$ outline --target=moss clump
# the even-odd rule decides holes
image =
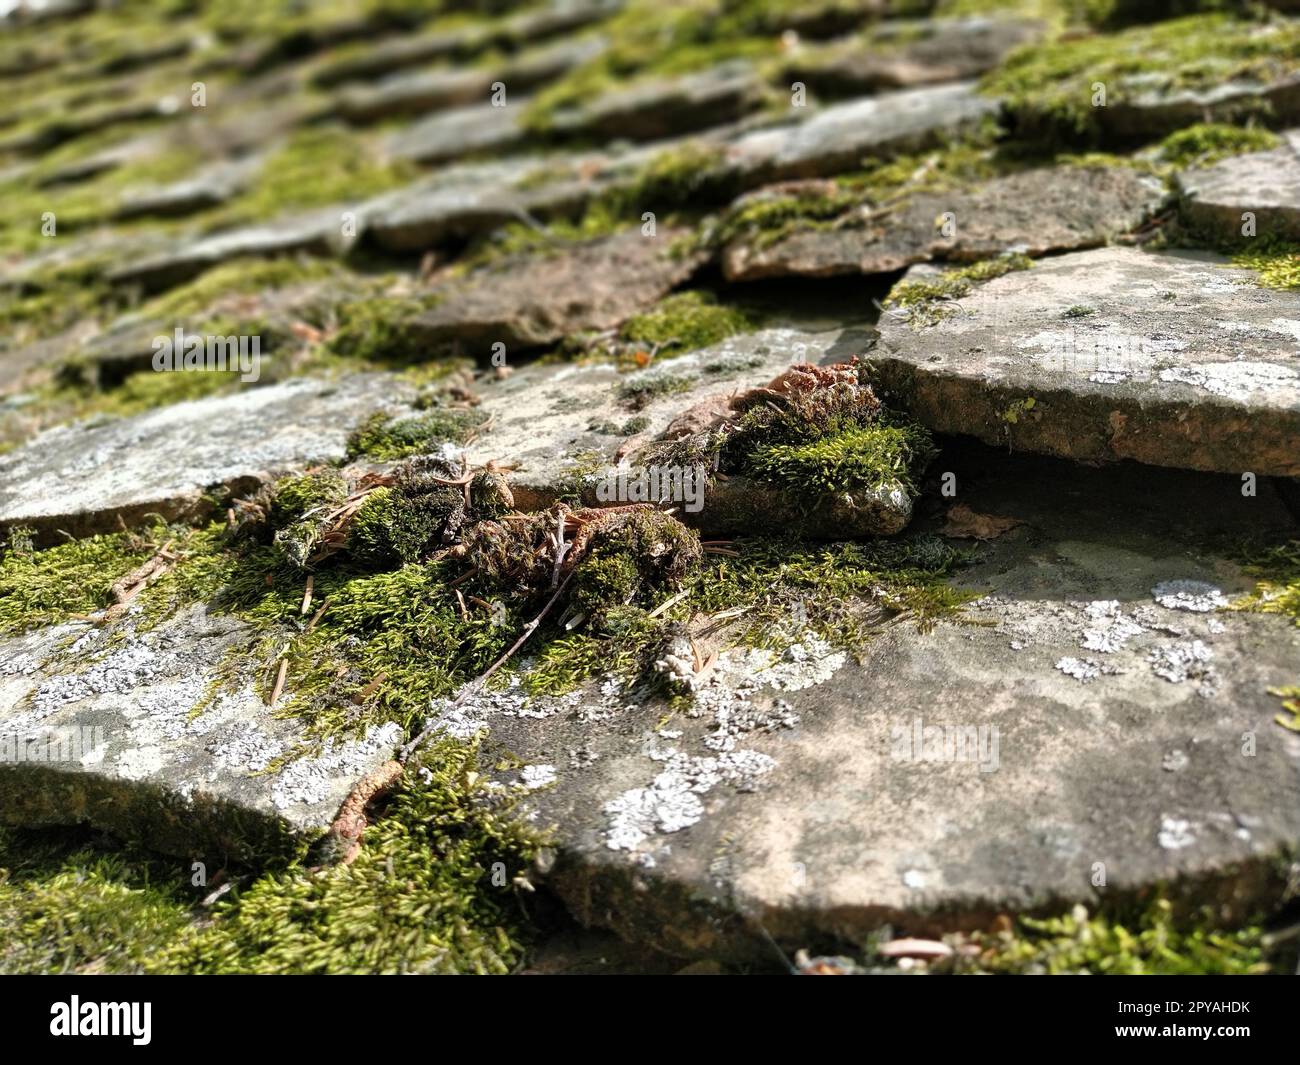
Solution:
[[[283,529],[320,511],[330,509],[341,504],[348,495],[347,482],[340,472],[333,469],[321,469],[296,477],[285,478],[276,483],[271,503],[271,518],[275,529]]]
[[[251,881],[230,870],[239,885],[208,912],[196,904],[211,886],[190,887],[190,863],[128,852],[108,853],[67,838],[0,830],[0,971],[58,973],[506,973],[519,961],[528,933],[513,881],[526,871],[539,840],[471,777],[478,764],[475,746],[444,741],[430,746],[405,775],[385,811],[367,828],[365,845],[353,865],[312,870],[298,863],[285,869],[250,873]]]
[[[932,326],[946,316],[945,303],[965,296],[971,292],[975,285],[1013,272],[1031,268],[1034,262],[1023,254],[1013,253],[944,272],[938,276],[916,281],[903,281],[895,285],[885,303],[885,307],[895,307],[908,311],[909,321],[918,326]]]
[[[1274,240],[1261,240],[1258,246],[1233,254],[1233,265],[1256,271],[1260,285],[1275,289],[1300,289],[1300,244]]]
[[[747,469],[752,475],[795,495],[810,499],[820,499],[829,496],[853,496],[861,492],[882,493],[902,488],[911,494],[917,490],[912,473],[934,453],[929,435],[917,426],[876,424],[852,429],[802,444],[770,444],[757,446],[748,456]]]
[[[652,349],[659,355],[691,351],[710,346],[753,328],[753,318],[740,308],[720,304],[712,294],[699,291],[687,291],[668,296],[652,309],[628,320],[619,332],[623,342]]]
[[[380,412],[373,414],[351,434],[348,444],[349,458],[364,456],[378,460],[395,460],[431,450],[445,443],[465,443],[472,439],[487,419],[473,409],[448,407],[431,409],[419,414],[392,417]]]
[[[884,410],[871,388],[862,381],[860,367],[855,362],[832,367],[797,367],[782,376],[779,389],[761,390],[751,406],[724,435],[719,455],[721,470],[750,475],[806,501],[807,510],[827,499],[851,499],[855,493],[901,490],[911,495],[916,492],[916,478],[935,454],[928,431]]]
[[[635,619],[621,608],[653,606],[656,598],[675,590],[698,568],[702,555],[698,536],[673,517],[648,507],[613,513],[600,519],[601,528],[587,556],[577,568],[572,599],[574,606],[591,618],[593,629],[625,631]]]
[[[1204,14],[1087,37],[1071,37],[1021,48],[982,81],[982,90],[1004,100],[1025,136],[1052,134],[1074,141],[1096,142],[1100,138],[1107,108],[1092,106],[1095,83],[1105,84],[1108,109],[1148,91],[1210,90],[1234,81],[1271,84],[1294,73],[1299,66],[1300,22],[1279,18],[1238,18],[1223,14]]]
[[[979,939],[987,948],[974,965],[978,970],[1001,973],[1090,973],[1116,975],[1262,974],[1271,971],[1261,941],[1262,929],[1253,925],[1234,931],[1218,931],[1175,923],[1171,903],[1161,897],[1132,915],[1116,917],[1089,914],[1081,905],[1069,914],[1045,919],[1020,918],[1018,932]]]
[[[1179,169],[1207,166],[1222,159],[1237,155],[1273,149],[1281,143],[1277,135],[1266,129],[1230,125],[1222,123],[1201,123],[1173,132],[1159,144],[1159,157],[1161,162]]]
[[[347,359],[380,365],[404,364],[419,360],[425,353],[424,345],[416,339],[410,328],[410,319],[427,307],[429,301],[392,297],[377,297],[372,299],[350,301],[342,304],[335,311],[337,324],[325,344],[326,353]]]
[[[617,388],[617,397],[632,410],[639,411],[658,399],[673,394],[689,391],[697,379],[692,375],[657,370],[652,372],[645,373],[620,383]]]
[[[459,485],[444,483],[458,479],[460,473],[450,463],[435,456],[417,456],[397,471],[391,486],[380,486],[368,495],[354,516],[348,529],[347,550],[359,563],[375,568],[418,561],[455,541],[467,524],[502,515],[514,501],[502,476],[493,470],[478,471],[470,482],[468,495]]]
[[[270,503],[270,524],[274,532],[274,543],[283,556],[295,566],[306,567],[309,559],[318,546],[321,531],[325,528],[328,515],[342,505],[348,494],[348,484],[337,470],[325,469],[281,480],[274,486]]]
[[[332,205],[358,204],[365,199],[413,180],[418,172],[414,165],[401,161],[386,161],[365,138],[341,127],[317,126],[298,130],[281,149],[267,160],[258,182],[219,213],[218,224],[229,224],[266,219],[282,213]]]
[[[216,907],[214,919],[164,953],[153,966],[158,970],[205,973],[508,973],[520,959],[524,928],[513,881],[526,871],[537,840],[502,808],[492,809],[468,775],[478,767],[475,746],[444,741],[422,756],[430,780],[421,782],[414,766],[407,772],[384,816],[367,829],[365,845],[354,864],[313,873],[302,868],[264,876]]]
[[[16,550],[12,539],[0,562],[0,633],[7,634],[54,624],[102,609],[110,603],[110,586],[147,560],[163,542],[158,536],[166,533],[166,526],[153,529],[148,536],[135,536],[125,533],[107,534],[69,541],[40,551]]]

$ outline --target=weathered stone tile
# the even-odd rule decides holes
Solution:
[[[789,81],[802,81],[815,92],[842,95],[857,95],[892,89],[901,89],[973,78],[993,68],[1011,50],[1041,37],[1046,28],[1043,23],[1025,19],[975,16],[927,21],[900,20],[885,22],[860,37],[830,43],[823,48],[795,58],[785,68]]]
[[[340,93],[336,105],[337,112],[348,121],[358,124],[465,104],[487,98],[493,78],[487,69],[450,67],[445,69],[393,75],[376,84],[351,87]]]
[[[522,103],[499,108],[488,101],[436,113],[397,134],[389,141],[387,149],[392,157],[430,165],[446,162],[477,153],[507,152],[524,141],[527,134],[522,122]]]
[[[455,345],[463,352],[490,354],[492,344],[500,342],[510,350],[542,346],[574,333],[615,327],[690,277],[701,263],[701,255],[673,254],[672,243],[686,231],[664,228],[653,237],[644,236],[639,228],[546,253],[517,256],[475,272],[445,288],[440,304],[411,321],[413,333],[431,344]]]
[[[606,183],[602,175],[609,165],[608,157],[594,154],[585,156],[525,157],[451,166],[410,187],[380,197],[364,206],[367,237],[389,251],[422,250],[451,238],[463,238],[530,215],[540,219],[577,208]]]
[[[818,109],[802,121],[740,135],[725,146],[728,164],[746,184],[827,175],[859,166],[864,158],[923,148],[974,124],[997,111],[996,102],[976,95],[968,82],[951,85],[916,89],[859,99]]]
[[[60,529],[76,537],[116,529],[119,516],[129,524],[155,512],[170,520],[198,518],[212,510],[206,491],[246,492],[278,472],[344,457],[348,432],[374,410],[409,396],[406,387],[383,375],[363,373],[332,382],[302,378],[184,403],[101,424],[79,423],[49,430],[0,458],[0,526],[28,525],[47,541]]]
[[[598,95],[574,107],[557,111],[548,118],[548,129],[556,134],[651,140],[694,131],[738,120],[758,106],[762,98],[761,84],[748,64],[731,63],[717,68],[675,77],[654,78]]]
[[[197,175],[167,185],[127,192],[113,214],[116,219],[124,219],[145,216],[173,216],[189,214],[225,203],[245,188],[253,180],[265,161],[264,156],[220,162],[202,169]]]
[[[692,409],[713,406],[724,410],[731,396],[763,385],[795,362],[846,359],[870,342],[868,332],[838,324],[812,320],[762,327],[697,351],[656,361],[652,367],[629,374],[607,362],[587,362],[557,366],[536,364],[521,366],[503,380],[490,380],[476,386],[482,397],[481,411],[491,418],[492,428],[466,447],[466,457],[474,464],[513,462],[519,466],[508,475],[517,506],[539,510],[573,489],[577,459],[592,478],[577,483],[586,504],[601,505],[594,493],[594,471],[630,460],[638,448],[657,437]],[[633,409],[623,397],[641,387],[647,399]],[[653,388],[653,384],[671,381],[672,388]]]
[[[351,87],[339,94],[337,112],[351,123],[365,123],[473,103],[488,103],[494,83],[506,85],[507,106],[501,109],[512,113],[522,109],[524,102],[511,96],[524,93],[595,57],[607,46],[599,38],[583,38],[529,49],[491,66],[455,67],[395,75],[373,85]]]
[[[392,755],[401,735],[397,726],[373,727],[359,739],[313,744],[302,723],[276,714],[253,689],[256,669],[245,656],[232,677],[229,665],[253,637],[248,626],[234,618],[194,605],[147,631],[137,631],[133,615],[102,629],[83,621],[4,640],[0,656],[0,822],[24,826],[90,825],[165,852],[200,858],[267,861],[298,837],[327,829],[351,787]]]
[[[1160,206],[1165,196],[1160,182],[1127,168],[1059,167],[1032,170],[996,179],[966,190],[917,194],[896,205],[850,212],[835,226],[798,229],[776,240],[740,239],[723,248],[722,263],[726,278],[737,281],[787,275],[824,276],[851,273],[885,273],[934,259],[965,261],[983,259],[1014,249],[1030,255],[1094,246],[1137,227]],[[956,228],[949,237],[944,234],[945,220]],[[772,194],[783,195],[781,185]]]
[[[881,319],[881,342],[871,356],[890,399],[936,431],[969,434],[991,443],[1091,462],[1128,458],[1160,466],[1293,477],[1300,474],[1300,307],[1294,293],[1259,287],[1252,271],[1229,269],[1226,260],[1208,253],[1152,252],[1116,247],[1059,256],[978,286],[961,298],[942,302],[934,315],[887,314]]]
[[[525,765],[495,775],[523,795],[524,814],[554,830],[558,859],[550,883],[580,919],[679,954],[715,956],[770,950],[760,930],[793,945],[826,935],[860,941],[886,923],[912,934],[985,927],[995,914],[1094,902],[1101,869],[1107,898],[1132,898],[1161,883],[1197,902],[1215,901],[1236,921],[1277,898],[1279,860],[1300,838],[1300,739],[1273,724],[1277,703],[1266,689],[1293,680],[1300,631],[1278,616],[1200,610],[1252,587],[1237,565],[1203,546],[1214,532],[1252,533],[1286,520],[1274,502],[1242,498],[1236,479],[1133,469],[1098,471],[982,453],[956,472],[962,499],[978,510],[1021,520],[1025,525],[985,545],[957,583],[982,597],[926,634],[907,623],[891,625],[868,644],[861,665],[794,627],[786,653],[724,649],[687,709],[663,721],[661,704],[612,681],[588,685],[568,696],[527,698],[520,687],[435,707],[435,716],[453,736],[489,728],[488,751],[508,751]]]
[[[1177,178],[1184,197],[1182,213],[1185,220],[1197,230],[1203,230],[1217,239],[1233,242],[1240,240],[1247,212],[1254,216],[1255,234],[1262,238],[1300,240],[1300,129],[1284,134],[1282,145],[1275,149],[1227,158],[1211,166],[1185,172]]]
[[[312,82],[319,87],[327,88],[353,81],[363,81],[389,75],[399,70],[455,55],[473,53],[486,45],[487,39],[483,26],[468,24],[384,41],[366,50],[324,59],[311,75]]]
[[[173,250],[127,262],[109,273],[108,279],[115,284],[136,284],[149,291],[170,287],[190,279],[226,260],[244,256],[270,256],[301,252],[327,256],[345,251],[364,228],[364,215],[357,206],[339,205],[278,218],[266,223],[228,230],[197,238],[181,239]],[[344,236],[343,215],[349,211],[355,214],[355,236]]]
[[[495,44],[531,43],[553,35],[580,28],[613,13],[623,5],[616,0],[597,0],[587,3],[557,3],[543,6],[491,23],[469,23],[383,41],[372,48],[323,61],[312,74],[313,84],[329,87],[351,81],[365,81],[439,59],[471,55]],[[562,40],[561,48],[573,43]]]
[[[1246,115],[1262,111],[1269,114],[1271,122],[1293,124],[1300,119],[1300,75],[1291,75],[1269,85],[1229,82],[1204,90],[1165,91],[1154,89],[1134,93],[1131,98],[1098,109],[1098,120],[1111,138],[1120,143],[1135,143],[1153,140],[1173,131],[1198,122],[1238,122]]]

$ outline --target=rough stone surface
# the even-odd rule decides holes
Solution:
[[[938,431],[973,435],[987,442],[1086,461],[1132,459],[1151,464],[1203,470],[1294,477],[1300,473],[1300,304],[1293,293],[1259,287],[1252,271],[1230,268],[1220,256],[1188,252],[1154,253],[1115,247],[1059,256],[976,287],[965,297],[945,303],[935,325],[898,311],[882,316],[880,344],[872,355],[882,385],[895,403]]]
[[[507,107],[497,107],[487,101],[436,113],[395,135],[388,144],[388,151],[394,158],[407,159],[426,165],[433,165],[480,152],[507,151],[525,140],[525,131],[521,123],[523,102]]]
[[[536,347],[578,332],[615,327],[688,278],[700,264],[699,256],[673,254],[671,244],[685,233],[665,228],[648,238],[639,227],[616,235],[585,242],[547,254],[522,255],[471,274],[461,283],[449,287],[438,306],[412,320],[413,333],[431,343],[454,343],[468,351],[490,354],[492,344],[502,342],[509,349]]]
[[[758,105],[761,99],[760,84],[746,65],[729,64],[715,69],[673,78],[658,79],[594,97],[575,107],[557,112],[550,121],[553,131],[567,135],[587,135],[652,140],[737,120]]]
[[[125,263],[109,273],[109,280],[117,284],[136,284],[147,290],[165,288],[181,283],[226,260],[243,256],[272,256],[300,252],[322,255],[337,254],[348,247],[352,238],[343,236],[343,216],[345,212],[357,213],[357,207],[346,205],[293,214],[267,223],[238,228],[182,242],[171,251]],[[357,228],[358,234],[364,221],[358,216]]]
[[[247,491],[275,473],[344,457],[349,430],[373,410],[410,397],[404,386],[380,375],[355,375],[333,382],[302,378],[264,387],[244,386],[239,392],[178,404],[117,421],[80,423],[48,430],[23,446],[0,456],[0,527],[31,525],[43,539],[54,540],[56,529],[79,536],[116,529],[118,516],[129,524],[155,512],[168,519],[193,519],[210,511],[213,502],[204,493]]]
[[[1042,36],[1044,24],[1027,19],[979,17],[919,21],[905,20],[884,22],[868,35],[831,43],[806,57],[793,59],[787,68],[791,81],[802,81],[815,92],[848,95],[907,88],[972,78],[994,68],[1009,51]]]
[[[973,189],[916,195],[900,205],[851,213],[836,227],[798,230],[772,243],[741,239],[723,249],[722,267],[728,280],[747,280],[784,275],[825,276],[849,273],[884,273],[934,259],[965,261],[987,258],[1015,248],[1033,256],[1098,245],[1139,225],[1162,203],[1161,183],[1128,168],[1063,167],[1033,170],[990,181]],[[950,214],[956,230],[946,237],[941,228]]]
[[[1278,704],[1266,688],[1293,681],[1300,631],[1281,617],[1207,610],[1251,586],[1237,566],[1205,545],[1223,531],[1254,532],[1285,519],[1274,501],[1242,498],[1235,478],[1138,469],[1096,471],[991,453],[974,455],[957,473],[969,506],[1025,523],[982,548],[957,582],[977,596],[962,621],[945,622],[926,635],[907,623],[890,626],[869,644],[862,665],[794,630],[785,654],[725,650],[688,710],[664,719],[663,707],[608,681],[559,698],[528,699],[516,688],[438,710],[444,729],[459,736],[488,728],[490,750],[509,750],[525,765],[496,775],[502,786],[521,789],[533,822],[557,826],[560,857],[552,883],[580,919],[680,954],[713,956],[765,949],[758,928],[790,944],[829,935],[860,941],[886,921],[907,934],[986,926],[994,915],[1133,896],[1159,881],[1192,901],[1214,900],[1239,919],[1276,891],[1277,859],[1300,840],[1300,739],[1271,723]],[[973,730],[971,747],[956,747],[954,730]],[[1106,887],[1093,888],[1098,862],[1105,865]]]
[[[603,173],[610,163],[610,157],[599,155],[529,156],[450,166],[421,182],[371,201],[364,210],[367,238],[386,251],[422,250],[452,239],[463,238],[530,216],[543,219],[575,210],[607,183]]]
[[[745,183],[823,176],[859,166],[865,158],[926,147],[997,112],[997,103],[974,94],[972,86],[965,82],[885,94],[828,106],[795,123],[741,134],[725,146],[728,165]]]
[[[0,659],[0,822],[25,826],[88,824],[166,852],[216,860],[265,860],[300,835],[312,835],[328,827],[351,787],[392,755],[400,738],[397,726],[373,727],[361,738],[313,744],[302,723],[277,715],[254,690],[249,661],[231,677],[225,674],[231,655],[245,650],[251,630],[235,618],[195,605],[154,627],[138,631],[139,615],[130,615],[104,628],[78,621],[4,640]],[[266,772],[280,758],[286,764]]]
[[[196,176],[156,188],[137,190],[127,194],[115,212],[115,217],[123,219],[148,215],[184,215],[224,203],[246,187],[262,166],[265,159],[255,157],[247,159],[234,160],[206,168]]]
[[[557,77],[576,65],[594,58],[606,46],[598,37],[563,41],[522,52],[497,66],[455,67],[410,73],[395,74],[375,84],[348,87],[338,95],[337,112],[350,122],[365,123],[407,115],[414,115],[442,108],[480,102],[487,103],[494,83],[501,82],[507,89],[506,104],[501,110],[518,111],[525,104],[512,94],[525,92]]]
[[[1098,120],[1113,141],[1134,143],[1152,140],[1197,122],[1239,122],[1253,113],[1268,112],[1271,123],[1292,124],[1300,120],[1300,75],[1292,75],[1270,84],[1227,82],[1206,90],[1183,90],[1145,89],[1134,93],[1128,98],[1098,109]]]
[[[544,507],[564,492],[578,488],[585,503],[601,505],[595,493],[595,480],[616,466],[633,464],[637,451],[695,408],[725,408],[730,396],[765,384],[793,363],[846,360],[862,349],[871,337],[867,330],[813,319],[784,322],[736,336],[705,349],[658,361],[650,368],[629,374],[608,363],[593,362],[555,367],[534,365],[522,367],[503,380],[481,385],[482,412],[492,417],[492,428],[466,448],[466,457],[474,464],[510,459],[519,466],[508,475],[517,505],[531,509]],[[650,392],[651,398],[633,408],[623,398],[627,391],[658,380],[673,380],[679,389]],[[701,513],[681,513],[684,520],[698,524],[710,521],[715,513],[708,498]],[[906,499],[890,508],[901,528],[910,512]],[[581,469],[576,485],[574,470]]]
[[[1185,199],[1182,208],[1184,218],[1192,226],[1206,231],[1215,238],[1234,242],[1241,239],[1246,211],[1254,215],[1256,237],[1300,241],[1300,130],[1293,130],[1283,135],[1283,144],[1276,149],[1228,158],[1211,166],[1186,172],[1178,178]]]

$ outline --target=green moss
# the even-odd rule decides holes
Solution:
[[[135,854],[103,852],[90,847],[63,844],[63,838],[0,828],[0,971],[11,974],[66,973],[141,974],[190,930],[195,917],[179,885],[187,881],[188,865],[178,860],[171,863]]]
[[[619,400],[633,410],[641,410],[656,400],[665,396],[689,391],[695,382],[695,376],[656,370],[625,381],[619,384],[616,391]]]
[[[934,454],[929,434],[917,426],[876,424],[853,429],[806,443],[761,445],[750,453],[746,467],[750,474],[811,502],[830,496],[851,496],[863,492],[886,492],[901,488],[911,494],[917,490],[912,474]]]
[[[659,355],[674,354],[711,346],[754,327],[753,317],[737,307],[719,304],[715,296],[705,292],[689,291],[670,295],[650,310],[629,319],[620,330],[620,337],[624,342],[652,349]]]
[[[419,172],[413,165],[403,161],[389,161],[357,132],[334,126],[318,126],[297,130],[283,147],[267,160],[256,183],[216,214],[214,224],[226,225],[267,219],[283,213],[325,206],[354,204],[413,180]]]
[[[1298,70],[1300,22],[1278,18],[1236,18],[1222,14],[1204,14],[1128,29],[1117,33],[1064,37],[1049,43],[1024,46],[982,81],[982,90],[1005,101],[1028,135],[1040,136],[1049,131],[1072,140],[1097,140],[1104,109],[1092,107],[1095,83],[1105,84],[1108,108],[1151,90],[1209,90],[1235,80],[1271,83]]]
[[[1025,397],[1010,404],[1000,413],[1001,420],[1009,425],[1018,424],[1021,419],[1034,410],[1037,400],[1033,397]]]
[[[343,358],[378,365],[409,363],[420,359],[425,353],[425,348],[414,336],[410,328],[410,319],[428,306],[430,300],[393,297],[378,297],[344,302],[335,309],[337,324],[325,345],[325,352]]]
[[[485,422],[485,416],[471,409],[437,408],[417,414],[392,417],[380,412],[371,416],[351,434],[348,446],[349,457],[367,456],[379,460],[394,460],[430,450],[446,442],[466,443]]]
[[[492,812],[468,775],[478,767],[474,746],[443,741],[421,758],[431,775],[423,784],[412,765],[383,817],[366,830],[365,844],[354,864],[312,873],[302,868],[264,876],[216,907],[213,920],[166,951],[151,967],[163,972],[232,973],[508,973],[520,959],[525,931],[513,881],[525,873],[537,840],[502,808]]]
[[[1017,933],[980,939],[987,948],[974,967],[982,971],[1004,973],[1090,973],[1116,975],[1258,974],[1271,971],[1261,941],[1262,929],[1252,924],[1234,931],[1219,931],[1175,921],[1171,903],[1161,897],[1129,916],[1115,917],[1091,915],[1082,907],[1067,915],[1044,919],[1020,918]]]
[[[1257,245],[1233,255],[1233,265],[1256,271],[1260,284],[1267,288],[1282,289],[1300,289],[1300,244],[1290,242],[1261,239]]]
[[[319,511],[334,508],[341,504],[348,495],[347,482],[336,469],[324,469],[295,477],[285,478],[276,483],[271,506],[271,518],[274,528],[283,529]]]
[[[982,261],[947,271],[937,276],[917,281],[903,281],[896,284],[885,302],[886,306],[908,310],[911,323],[921,326],[934,325],[946,315],[945,303],[962,297],[970,293],[975,285],[1012,272],[1031,268],[1034,262],[1026,256],[1016,253]]]
[[[388,805],[366,831],[364,846],[354,864],[313,871],[301,864],[277,871],[220,870],[238,885],[208,912],[197,905],[210,886],[191,887],[191,863],[128,852],[110,853],[61,837],[0,830],[0,970],[7,973],[506,973],[518,962],[529,934],[513,881],[526,872],[539,839],[510,815],[509,806],[489,800],[475,777],[476,747],[445,741],[433,744],[407,772]]]
[[[311,282],[343,279],[348,275],[337,263],[306,256],[273,258],[239,258],[218,264],[198,277],[144,303],[139,310],[140,317],[151,320],[180,321],[208,313],[216,303],[224,298],[258,294],[284,289]]]
[[[1064,312],[1063,316],[1069,318],[1078,318],[1091,316],[1096,313],[1096,309],[1085,305],[1073,305]]]
[[[1265,129],[1230,125],[1221,123],[1201,123],[1176,131],[1164,139],[1159,145],[1159,158],[1163,163],[1179,169],[1206,166],[1225,158],[1241,154],[1268,150],[1277,147],[1281,142],[1277,135]]]
[[[111,585],[146,561],[157,547],[151,540],[118,533],[73,540],[40,551],[8,550],[0,561],[0,631],[7,634],[57,623],[104,608],[109,604]]]

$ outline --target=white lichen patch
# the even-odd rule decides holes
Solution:
[[[1120,671],[1114,666],[1103,664],[1092,658],[1081,659],[1071,656],[1064,656],[1056,661],[1055,665],[1056,669],[1082,683],[1088,683],[1103,675],[1115,674]]]
[[[1193,845],[1196,841],[1194,827],[1191,822],[1185,819],[1169,817],[1164,817],[1157,833],[1157,839],[1160,846],[1167,850],[1179,850]]]
[[[1290,367],[1268,363],[1246,362],[1192,364],[1161,370],[1158,376],[1162,382],[1191,385],[1217,396],[1245,401],[1255,395],[1280,390],[1293,390],[1300,386],[1300,372]]]
[[[1155,647],[1149,652],[1148,659],[1153,673],[1172,683],[1181,683],[1193,680],[1199,682],[1201,695],[1212,695],[1217,689],[1218,677],[1212,665],[1214,654],[1211,648],[1198,639]]]
[[[396,723],[388,722],[381,726],[370,726],[362,738],[345,741],[328,740],[320,754],[298,758],[283,769],[272,786],[272,802],[281,810],[297,805],[313,805],[324,801],[329,797],[339,778],[354,778],[364,774],[377,758],[394,749],[402,739],[401,729]]]
[[[1084,630],[1081,640],[1082,649],[1108,654],[1113,654],[1123,649],[1131,639],[1146,631],[1141,625],[1123,614],[1118,601],[1108,600],[1089,603],[1083,608],[1085,615],[1092,624]]]
[[[1152,589],[1152,598],[1162,606],[1171,609],[1199,613],[1209,612],[1228,606],[1228,600],[1217,587],[1206,582],[1191,580],[1175,580],[1162,582]]]
[[[555,765],[545,764],[526,765],[520,772],[520,785],[527,790],[535,790],[551,786],[556,782],[558,775]]]
[[[653,755],[666,766],[647,787],[629,789],[605,804],[604,811],[609,818],[606,833],[606,846],[613,850],[634,850],[654,833],[673,833],[697,823],[705,813],[700,798],[724,783],[740,791],[754,791],[762,777],[771,772],[776,763],[770,756],[754,751],[733,751],[714,757],[692,757],[674,748]]]

